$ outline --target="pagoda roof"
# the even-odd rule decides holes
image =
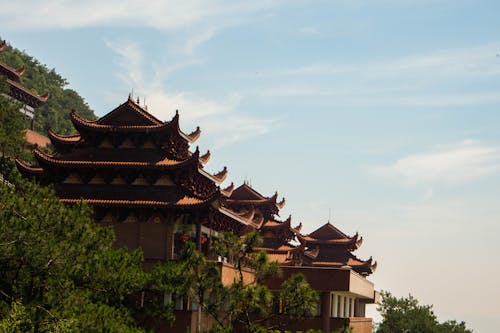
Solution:
[[[334,226],[329,222],[327,222],[322,226],[317,229],[308,235],[309,237],[320,240],[323,239],[323,240],[328,239],[342,239],[349,238],[347,235]]]
[[[348,246],[352,250],[358,249],[362,245],[363,237],[359,238],[357,232],[353,237],[349,237],[338,239],[319,239],[312,237],[309,235],[305,235],[297,234],[297,237],[301,243],[312,245],[335,245]]]
[[[18,68],[20,69],[15,69],[8,65],[2,62],[0,62],[0,74],[1,74],[5,75],[8,79],[16,81],[19,81],[20,76],[21,76],[25,73],[25,69],[24,67]],[[6,47],[6,42],[5,40],[1,42],[0,43],[0,52],[4,50]]]
[[[7,78],[6,82],[10,87],[10,93],[9,95],[23,103],[24,103],[34,108],[37,108],[43,105],[47,101],[49,97],[49,92],[42,95],[38,95],[23,86],[18,82]]]
[[[45,174],[45,170],[43,168],[39,167],[33,166],[20,159],[16,158],[15,161],[17,167],[20,172],[28,176],[41,176]]]
[[[210,179],[217,184],[219,184],[223,182],[226,178],[228,173],[227,167],[225,165],[223,169],[224,170],[222,170],[215,174],[211,174],[205,171],[204,169],[200,168],[199,169],[200,173]],[[199,154],[197,157],[198,161],[199,159]]]
[[[102,117],[96,121],[97,124],[102,125],[118,126],[135,125],[146,125],[154,126],[161,125],[164,123],[155,117],[150,113],[132,100],[130,95],[128,100],[117,107],[113,110]]]
[[[76,143],[81,141],[81,139],[82,139],[80,134],[68,135],[60,135],[55,132],[50,127],[47,131],[48,136],[50,140],[54,146],[67,145],[72,145]]]
[[[179,114],[177,110],[171,121],[163,122],[155,117],[129,98],[126,102],[122,104],[109,113],[97,120],[90,121],[83,118],[74,111],[71,112],[71,120],[78,131],[87,130],[101,132],[142,132],[146,131],[147,133],[174,130],[184,139],[190,143],[196,142],[202,132],[198,126],[192,133],[187,134],[182,131],[179,126]]]
[[[252,188],[249,184],[245,182],[237,188],[233,190],[231,195],[227,201],[230,204],[273,204],[279,209],[283,208],[285,204],[285,200],[284,198],[279,202],[277,202],[278,193],[276,192],[272,197],[266,197],[261,194]]]
[[[1,74],[5,76],[9,79],[17,82],[19,81],[21,76],[25,73],[25,67],[22,67],[18,69],[15,69],[6,64],[2,62],[0,62],[0,74]]]
[[[292,250],[294,250],[297,248],[287,243],[283,243],[285,244],[282,244],[277,247],[258,247],[254,249],[257,251],[263,250],[269,253],[287,253]]]
[[[66,167],[109,168],[143,169],[173,169],[195,163],[197,163],[199,158],[199,151],[197,151],[185,160],[181,161],[174,160],[167,157],[159,161],[151,162],[121,161],[110,161],[104,160],[100,161],[92,160],[66,160],[54,158],[38,149],[33,150],[35,157],[41,166],[49,165],[53,166]],[[205,172],[205,174],[214,179],[218,179],[219,174],[211,175]]]
[[[261,230],[288,230],[293,233],[297,235],[300,235],[300,231],[302,227],[302,223],[298,223],[300,224],[295,227],[291,227],[291,220],[292,218],[290,214],[289,217],[284,221],[279,221],[272,219],[273,220],[268,220],[264,222],[261,228]]]
[[[200,199],[195,197],[189,196],[185,196],[175,201],[147,200],[125,200],[103,199],[89,199],[85,198],[81,199],[75,199],[61,198],[60,201],[67,203],[77,203],[83,201],[96,206],[117,207],[149,207],[164,208],[168,207],[187,208],[193,208],[203,206],[213,201],[214,200],[213,196],[207,199]]]
[[[353,256],[344,261],[324,260],[325,259],[319,260],[313,260],[310,264],[311,266],[330,267],[347,267],[352,269],[362,275],[366,276],[372,274],[376,270],[378,263],[373,261],[372,257],[364,261],[354,256]]]
[[[245,225],[249,225],[252,226],[253,224],[252,217],[253,219],[253,214],[254,213],[250,214],[247,212],[239,214],[239,213],[232,211],[232,210],[222,206],[218,206],[220,207],[217,207],[218,212],[239,222]]]

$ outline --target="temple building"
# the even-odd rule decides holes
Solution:
[[[270,279],[266,283],[272,290],[278,292],[284,279],[295,273],[303,273],[312,287],[321,294],[316,317],[292,322],[287,329],[294,331],[312,328],[328,332],[341,327],[346,320],[356,333],[372,332],[371,318],[365,318],[365,304],[376,302],[377,296],[372,283],[366,278],[376,269],[376,263],[358,258],[352,253],[361,246],[362,240],[357,234],[350,237],[328,223],[308,235],[301,234],[302,225],[292,226],[292,218],[278,219],[280,209],[285,206],[285,198],[278,200],[278,193],[266,198],[246,183],[236,188],[233,184],[225,188],[220,187],[227,175],[227,168],[212,175],[204,169],[210,158],[210,150],[203,154],[197,148],[193,151],[190,147],[202,133],[199,128],[188,134],[181,131],[177,112],[170,121],[160,121],[130,96],[128,100],[98,120],[89,121],[72,112],[71,119],[78,135],[62,136],[49,129],[48,135],[57,153],[49,155],[37,148],[33,150],[37,163],[33,165],[16,159],[18,169],[26,176],[38,179],[41,183],[54,184],[56,193],[62,202],[75,203],[83,199],[93,206],[95,221],[114,227],[117,247],[142,248],[146,266],[154,262],[177,259],[186,240],[193,240],[199,250],[207,254],[213,241],[222,231],[232,231],[239,236],[256,229],[264,239],[261,249],[267,252],[270,259],[278,261],[284,273],[281,278]],[[195,305],[184,299],[176,303],[178,317],[170,331],[185,332],[188,325],[194,333]],[[236,272],[230,263],[220,260],[222,279],[230,284]]]
[[[49,97],[48,93],[39,96],[22,85],[20,81],[21,77],[25,72],[25,67],[15,69],[0,61],[0,79],[5,80],[5,86],[0,93],[5,97],[21,104],[19,111],[29,119],[30,119],[30,128],[24,130],[26,141],[26,149],[31,149],[35,147],[43,147],[47,146],[49,142],[48,138],[34,131],[34,122],[35,110],[45,104]],[[5,49],[7,45],[5,41],[0,41],[0,53]]]
[[[361,246],[363,239],[356,234],[351,238],[328,222],[308,235],[301,234],[302,224],[292,227],[291,216],[283,221],[279,221],[276,216],[285,203],[285,198],[277,203],[277,193],[270,197],[265,197],[245,183],[233,191],[227,203],[235,211],[243,210],[252,211],[254,216],[254,223],[258,223],[258,229],[263,239],[263,246],[257,250],[263,250],[267,252],[270,260],[276,260],[282,268],[283,277],[271,279],[266,283],[270,289],[278,291],[284,280],[296,273],[303,273],[312,287],[320,293],[321,302],[318,306],[317,317],[301,321],[295,321],[284,328],[290,330],[306,330],[311,328],[329,332],[342,326],[346,319],[355,332],[372,332],[372,318],[365,318],[365,306],[378,301],[379,295],[374,289],[374,284],[365,278],[373,273],[378,265],[370,258],[366,260],[359,259],[352,252]]]

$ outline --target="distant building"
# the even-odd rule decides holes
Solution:
[[[21,104],[20,112],[30,119],[30,129],[26,130],[26,139],[29,146],[37,145],[41,147],[45,147],[49,143],[49,139],[33,131],[34,123],[35,110],[43,105],[49,99],[49,94],[38,95],[28,89],[21,84],[20,79],[25,72],[25,68],[15,69],[0,61],[0,78],[4,79],[6,86],[6,91],[0,92],[3,96],[13,100]],[[2,41],[0,44],[0,52],[6,48],[6,42]]]
[[[199,127],[189,135],[180,130],[178,112],[170,121],[162,122],[129,97],[127,101],[97,121],[88,121],[72,112],[71,119],[79,135],[61,136],[51,131],[47,133],[58,154],[51,156],[35,148],[34,153],[38,166],[16,160],[19,170],[28,177],[35,177],[43,183],[53,183],[57,194],[64,203],[76,203],[82,199],[94,206],[94,217],[97,222],[115,227],[117,247],[142,248],[146,266],[154,262],[176,259],[186,240],[193,240],[199,250],[207,254],[212,243],[222,231],[232,231],[239,236],[257,229],[264,239],[262,250],[267,251],[271,260],[278,260],[285,275],[280,279],[272,279],[266,282],[273,292],[280,290],[282,280],[297,272],[303,273],[313,288],[320,292],[321,298],[316,318],[291,321],[288,328],[293,331],[315,328],[328,332],[341,327],[346,319],[357,333],[372,333],[372,320],[365,317],[365,304],[375,302],[377,297],[371,282],[365,278],[377,268],[372,259],[362,260],[351,254],[362,244],[362,238],[347,236],[329,223],[308,235],[300,234],[301,226],[291,227],[291,218],[281,222],[276,216],[285,203],[284,199],[278,201],[278,194],[268,197],[263,196],[246,183],[235,189],[233,184],[223,190],[219,186],[227,176],[227,168],[213,175],[203,169],[210,157],[210,152],[201,155],[198,148],[193,152],[188,148],[200,135]],[[164,331],[185,332],[188,325],[194,333],[197,305],[184,298],[175,301],[177,317],[173,328],[164,328]],[[223,283],[232,283],[236,271],[226,258],[219,258]],[[211,322],[204,316],[203,330],[209,327]]]

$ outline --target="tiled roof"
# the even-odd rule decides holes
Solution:
[[[174,168],[180,166],[186,165],[198,160],[197,154],[194,154],[189,158],[183,161],[172,160],[166,157],[162,160],[153,163],[147,162],[136,162],[114,161],[102,161],[80,160],[60,160],[48,155],[35,148],[34,152],[35,156],[40,163],[63,166],[64,167],[74,166],[83,167],[91,167],[114,168],[136,168],[157,169]]]
[[[25,132],[26,141],[31,145],[35,145],[39,147],[43,147],[47,146],[50,142],[50,139],[40,134],[29,129],[26,129]]]
[[[327,222],[322,226],[311,233],[308,235],[312,237],[312,238],[319,239],[336,239],[351,238],[334,226],[329,222]]]
[[[116,108],[104,116],[99,119],[96,123],[104,125],[112,125],[113,121],[127,113],[131,112],[135,114],[135,119],[140,119],[151,125],[161,125],[165,123],[155,117],[150,113],[132,100],[131,96],[129,96],[128,100],[120,105]]]
[[[147,200],[120,200],[98,199],[83,199],[83,201],[93,205],[103,206],[136,207],[164,207],[185,206],[185,207],[202,205],[211,201],[214,198],[210,198],[205,200],[187,196],[184,197],[174,202],[165,201]],[[63,197],[60,201],[68,203],[76,203],[82,201],[82,199],[65,199]]]
[[[42,168],[38,167],[34,167],[21,160],[16,158],[15,161],[17,166],[19,170],[23,173],[34,175],[39,175],[44,173],[44,171]]]
[[[77,129],[85,128],[90,129],[106,132],[129,131],[134,131],[139,132],[146,131],[150,132],[155,131],[161,131],[166,129],[170,127],[170,123],[166,122],[158,124],[142,125],[118,125],[102,124],[97,121],[89,121],[85,119],[80,116],[73,110],[70,115],[71,115],[71,120]]]
[[[51,129],[53,128],[49,128],[47,132],[48,135],[51,141],[53,142],[65,144],[71,144],[77,142],[81,140],[81,136],[79,134],[66,136],[60,135],[56,133]]]
[[[24,103],[29,105],[35,108],[39,107],[45,103],[49,99],[49,94],[47,93],[43,95],[38,95],[23,86],[19,83],[10,79],[7,79],[6,82],[10,85],[11,89],[10,95]]]
[[[24,67],[23,67],[17,70],[13,68],[2,62],[0,62],[0,73],[4,75],[9,79],[15,81],[19,81],[20,76],[24,75],[25,69]]]
[[[213,175],[207,172],[201,168],[199,169],[200,173],[214,182],[218,184],[222,183],[225,179],[227,176],[228,170],[227,172],[227,167],[224,167],[221,171]]]

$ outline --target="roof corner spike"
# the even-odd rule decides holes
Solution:
[[[194,142],[200,137],[201,133],[200,127],[198,126],[197,126],[195,131],[194,131],[187,135],[186,136],[189,142],[193,143]]]
[[[210,150],[207,150],[207,151],[204,155],[200,156],[200,161],[204,164],[208,163],[208,162],[210,159],[211,155]]]
[[[219,172],[214,175],[213,174],[213,178],[217,181],[215,182],[222,183],[224,181],[227,176],[228,171],[226,166],[224,166],[223,170]]]
[[[24,66],[20,68],[15,71],[18,76],[22,76],[25,73],[26,69]]]
[[[281,209],[285,206],[286,202],[285,197],[283,197],[281,201],[276,204],[276,206],[280,209]]]
[[[42,95],[39,95],[39,98],[44,101],[47,101],[50,96],[50,93],[48,92]]]
[[[234,189],[234,184],[232,181],[231,184],[227,187],[221,190],[225,196],[230,197]]]

